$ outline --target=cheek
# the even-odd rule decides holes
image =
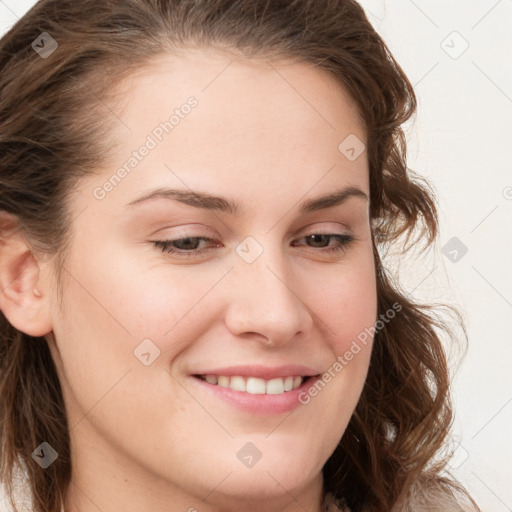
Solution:
[[[308,304],[314,312],[318,319],[317,323],[336,355],[342,354],[350,348],[352,341],[359,337],[364,338],[370,327],[374,326],[377,315],[377,296],[375,272],[373,258],[368,256],[363,256],[354,264],[345,262],[323,274],[319,272],[306,282],[307,289],[302,292],[304,297],[308,297]]]
[[[102,265],[81,261],[79,265],[67,266],[72,277],[65,285],[63,299],[64,311],[54,329],[59,348],[59,357],[62,361],[63,391],[71,424],[79,427],[72,434],[78,437],[90,435],[90,423],[113,445],[121,443],[126,447],[136,435],[148,431],[159,433],[173,431],[173,436],[161,436],[172,447],[174,435],[186,439],[188,424],[179,421],[180,417],[198,415],[197,406],[170,374],[172,360],[196,338],[198,321],[196,306],[205,290],[211,287],[203,281],[201,286],[185,278],[162,280],[162,272],[135,272],[137,267],[127,261]],[[137,350],[143,340],[152,340],[143,351]],[[147,351],[151,362],[146,366],[143,361]]]
[[[340,418],[345,418],[347,423],[358,400],[364,385],[370,361],[375,323],[377,318],[377,292],[373,257],[367,253],[358,255],[355,263],[342,264],[337,268],[333,268],[328,274],[318,275],[314,281],[317,286],[312,286],[312,281],[306,295],[317,317],[318,328],[322,330],[323,336],[330,349],[331,358],[320,382],[309,392],[302,397],[304,405],[314,401],[319,406],[328,406],[333,417],[341,421],[335,435],[339,435],[344,427]]]
[[[59,356],[62,362],[65,379],[80,402],[82,408],[87,409],[94,406],[100,397],[127,373],[131,371],[130,380],[140,375],[142,383],[148,385],[157,372],[150,372],[152,368],[169,368],[168,362],[187,344],[187,336],[181,335],[186,331],[190,335],[192,313],[208,285],[208,281],[190,280],[185,275],[175,272],[169,279],[161,280],[164,272],[147,269],[128,258],[116,258],[112,252],[98,250],[90,260],[80,255],[69,261],[66,267],[69,273],[64,284],[63,299],[63,312],[56,315],[57,319],[54,325],[54,332],[59,345]],[[138,346],[146,348],[143,353],[150,352],[151,366],[144,366]],[[165,372],[159,372],[160,378],[168,376]]]
[[[193,325],[198,325],[197,318],[198,310],[203,314],[208,306],[207,300],[198,305],[218,280],[219,272],[201,273],[190,266],[185,270],[178,268],[172,272],[163,265],[159,268],[148,268],[146,263],[131,261],[127,258],[113,262],[97,259],[105,264],[75,265],[77,280],[71,279],[63,300],[66,307],[65,321],[69,330],[76,333],[76,338],[87,339],[89,346],[98,345],[93,349],[115,354],[118,361],[125,363],[134,359],[133,351],[145,339],[151,339],[162,352],[169,352],[174,345],[177,352],[181,349],[180,333]]]
[[[197,406],[171,374],[172,363],[211,327],[211,319],[215,319],[215,300],[208,296],[225,272],[224,268],[206,271],[193,266],[172,268],[168,265],[153,267],[131,258],[116,258],[114,253],[97,251],[92,262],[81,256],[68,263],[67,268],[71,275],[65,285],[63,298],[64,312],[53,329],[59,344],[59,357],[62,361],[63,389],[72,423],[79,422],[86,413],[99,429],[102,424],[105,436],[119,428],[118,417],[129,417],[133,411],[142,411],[136,422],[124,425],[127,433],[134,428],[152,428],[172,421],[176,432],[183,428],[178,419],[192,410],[198,415]]]

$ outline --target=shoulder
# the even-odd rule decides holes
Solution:
[[[482,512],[478,506],[463,487],[455,481],[438,476],[431,477],[423,474],[409,489],[406,495],[393,506],[392,512]],[[345,500],[336,499],[332,493],[327,493],[324,500],[323,512],[351,512],[350,508],[346,504]]]
[[[420,510],[423,512],[481,512],[479,508],[462,485],[452,479],[438,475],[434,475],[422,474],[410,488],[406,496],[393,507],[393,512],[416,512]]]

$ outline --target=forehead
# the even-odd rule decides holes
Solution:
[[[268,59],[262,57],[244,58],[226,50],[210,48],[195,48],[157,56],[146,65],[129,74],[122,83],[121,89],[124,100],[123,116],[128,123],[133,114],[139,120],[142,112],[136,105],[142,103],[148,106],[158,102],[160,116],[165,115],[167,109],[172,109],[179,100],[193,95],[201,101],[204,112],[212,112],[215,106],[222,112],[224,121],[236,117],[236,107],[251,111],[251,116],[243,121],[247,123],[260,121],[262,117],[269,119],[269,108],[273,109],[277,118],[286,112],[290,121],[299,118],[304,122],[309,117],[336,131],[340,116],[352,125],[362,124],[357,107],[341,82],[326,70],[307,62],[298,62],[292,58]],[[144,113],[151,117],[151,110],[144,109]],[[225,109],[226,104],[231,105],[230,109]],[[298,115],[290,117],[293,111]]]
[[[117,90],[115,112],[118,118],[113,124],[112,158],[108,168],[102,169],[103,181],[124,165],[126,175],[108,199],[128,204],[134,193],[158,185],[186,187],[234,197],[245,194],[247,200],[271,200],[269,189],[281,193],[288,189],[294,195],[306,193],[319,183],[318,193],[340,185],[356,185],[368,192],[368,178],[366,154],[355,160],[349,160],[339,147],[347,137],[356,137],[362,145],[366,144],[366,136],[355,104],[343,87],[331,74],[308,63],[299,63],[289,60],[242,59],[228,52],[209,49],[194,49],[175,54],[162,55],[124,79]],[[149,148],[142,157],[133,155],[145,146]]]

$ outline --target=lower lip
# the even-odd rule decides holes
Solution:
[[[310,377],[297,388],[280,394],[252,394],[245,392],[237,391],[217,385],[211,384],[197,377],[190,376],[192,380],[208,392],[239,409],[246,412],[262,414],[279,414],[289,412],[304,404],[299,401],[299,395],[311,387],[321,376],[316,376]]]

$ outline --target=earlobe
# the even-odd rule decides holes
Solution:
[[[39,262],[31,252],[31,248],[13,216],[4,212],[0,212],[0,309],[11,325],[17,329],[31,336],[40,337],[49,333],[52,329],[51,317],[49,312],[48,291],[44,289],[43,277],[40,271]]]

